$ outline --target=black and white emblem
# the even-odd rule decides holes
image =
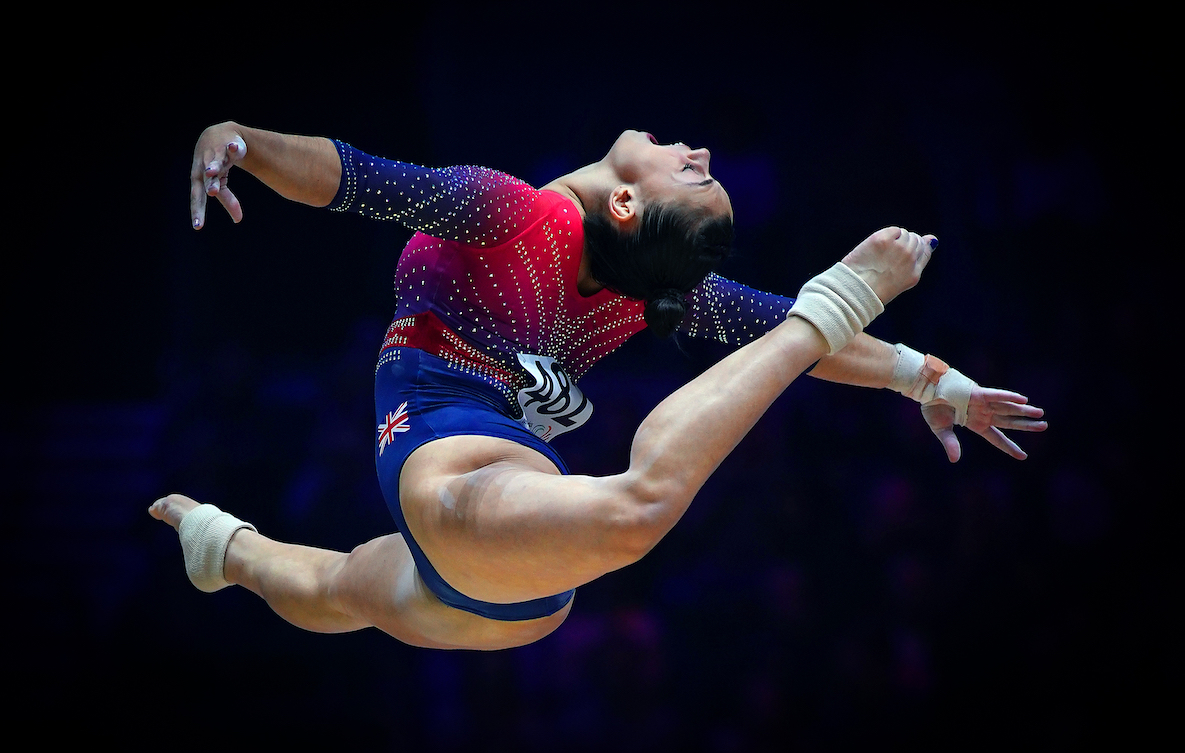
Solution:
[[[523,421],[527,428],[544,441],[549,441],[554,437],[583,425],[592,414],[593,406],[563,368],[550,357],[518,353],[518,360],[534,383],[520,390],[516,396],[523,413]]]

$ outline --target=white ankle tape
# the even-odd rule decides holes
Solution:
[[[870,286],[845,264],[838,262],[831,268],[813,278],[804,285],[787,316],[800,316],[813,325],[828,342],[830,356],[840,350],[884,310],[884,305]]]
[[[978,384],[957,370],[948,366],[942,361],[931,355],[924,356],[919,352],[900,343],[895,346],[898,356],[893,375],[888,387],[922,404],[939,403],[954,407],[956,425],[966,425],[971,392]]]
[[[257,533],[255,527],[210,504],[201,504],[182,517],[179,532],[187,573],[192,583],[200,590],[207,593],[216,591],[229,585],[224,576],[225,554],[234,533],[242,527]]]

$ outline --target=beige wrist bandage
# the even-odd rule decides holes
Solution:
[[[833,355],[840,350],[884,310],[883,304],[869,285],[841,261],[831,268],[813,278],[804,285],[787,316],[798,316],[809,322],[822,334],[829,346],[828,355]]]
[[[956,425],[966,425],[970,396],[973,388],[977,386],[975,382],[932,355],[924,355],[902,344],[896,344],[898,359],[888,388],[907,396],[924,405],[935,403],[948,405],[954,408]]]

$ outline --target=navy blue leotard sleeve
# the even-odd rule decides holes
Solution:
[[[715,340],[738,347],[742,346],[763,335],[783,321],[795,299],[755,290],[712,273],[687,296],[688,310],[679,330],[695,338]]]
[[[371,156],[341,141],[334,142],[342,162],[342,180],[329,210],[358,213],[373,219],[392,220],[429,235],[479,247],[495,240],[522,220],[522,213],[536,190],[521,180],[489,168],[470,166],[432,168]],[[711,339],[739,347],[763,335],[784,319],[794,299],[756,290],[711,273],[688,297],[688,312],[679,330],[693,337]]]
[[[524,181],[497,170],[475,166],[459,166],[432,168],[371,156],[341,141],[334,141],[342,163],[342,176],[337,193],[328,208],[333,211],[357,213],[372,219],[397,221],[411,229],[439,238],[479,246],[494,241],[511,230],[537,191]]]

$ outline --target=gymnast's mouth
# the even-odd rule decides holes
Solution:
[[[658,143],[657,139],[651,133],[647,132],[645,133],[646,137],[650,140],[650,142],[657,145]]]

